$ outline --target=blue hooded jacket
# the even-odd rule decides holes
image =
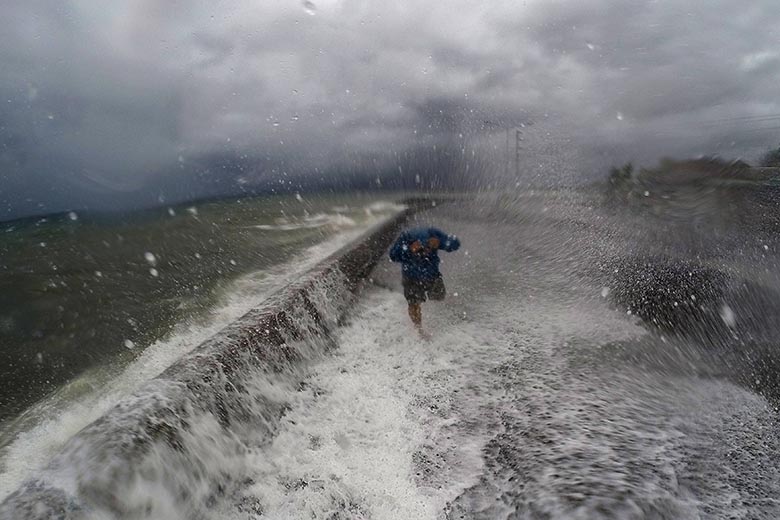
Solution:
[[[402,263],[402,275],[407,278],[413,280],[429,281],[441,276],[439,269],[440,260],[437,250],[429,251],[424,249],[414,254],[409,248],[412,243],[419,240],[425,246],[429,238],[435,237],[440,240],[439,249],[449,252],[459,249],[460,243],[456,236],[447,234],[436,228],[430,228],[414,228],[403,231],[391,248],[389,254],[392,261]]]

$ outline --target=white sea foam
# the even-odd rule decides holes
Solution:
[[[355,220],[347,216],[338,213],[334,214],[319,213],[314,215],[308,215],[301,218],[287,218],[283,217],[276,219],[275,224],[260,224],[255,226],[257,229],[275,231],[288,231],[300,229],[327,228],[335,231],[354,228],[359,225]]]
[[[245,504],[254,504],[264,518],[277,519],[300,517],[319,519],[339,517],[383,519],[436,519],[465,490],[477,483],[484,470],[482,450],[493,434],[491,412],[496,396],[489,372],[515,353],[510,340],[516,333],[505,325],[516,323],[516,310],[483,301],[496,315],[483,322],[459,318],[461,305],[454,301],[425,307],[426,326],[434,333],[431,342],[420,341],[405,316],[405,304],[400,293],[377,289],[365,294],[350,324],[338,333],[339,350],[315,365],[271,444],[252,453],[245,466],[254,484],[243,490],[240,499],[225,502],[220,517],[226,519],[245,519]],[[594,331],[587,320],[571,320],[568,315],[542,328],[555,337],[562,323],[581,334]],[[638,329],[628,323],[631,333]]]
[[[377,289],[365,295],[354,321],[339,333],[339,350],[317,364],[282,423],[282,428],[269,447],[254,452],[247,462],[250,477],[255,483],[243,491],[239,504],[256,504],[267,519],[306,518],[335,518],[410,519],[437,518],[448,502],[476,481],[482,470],[480,450],[486,439],[485,431],[457,432],[450,429],[452,425],[466,419],[467,410],[450,407],[445,415],[435,403],[443,407],[442,400],[462,387],[470,374],[457,372],[455,358],[460,357],[461,349],[477,348],[484,341],[478,329],[467,324],[449,332],[446,327],[429,342],[422,342],[404,317],[405,304],[400,294]],[[424,461],[427,448],[434,445],[447,450],[436,455],[446,458],[459,469],[446,480],[431,482]],[[228,502],[222,509],[221,518],[245,518],[245,511]],[[432,320],[442,320],[434,313],[428,313]]]
[[[301,229],[310,229],[323,228],[335,231],[352,229],[363,225],[362,221],[357,221],[353,218],[344,214],[359,209],[346,206],[336,206],[331,209],[333,213],[322,212],[313,214],[308,214],[298,217],[285,216],[275,219],[274,224],[260,224],[253,226],[258,229],[270,231],[291,231]],[[362,207],[362,212],[371,220],[380,215],[385,215],[389,213],[395,213],[403,210],[406,206],[387,201],[377,201]]]
[[[406,207],[395,202],[387,201],[377,201],[366,206],[365,210],[370,213],[389,212],[395,212],[400,211]]]

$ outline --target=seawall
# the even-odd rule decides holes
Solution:
[[[299,280],[279,292],[185,356],[72,438],[43,470],[0,503],[0,519],[72,519],[90,517],[148,518],[152,513],[148,496],[155,495],[155,504],[169,504],[172,517],[185,517],[229,491],[241,469],[247,450],[270,441],[288,405],[282,396],[294,391],[302,379],[306,364],[326,354],[336,345],[331,332],[347,312],[361,286],[411,213],[431,201],[419,199],[406,201],[407,209],[364,234],[362,238],[317,265]]]

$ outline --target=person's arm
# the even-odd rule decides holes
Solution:
[[[460,242],[458,238],[454,235],[450,235],[446,234],[442,231],[434,228],[431,231],[432,236],[436,237],[439,241],[439,249],[449,252],[458,250],[460,246]]]
[[[407,260],[409,254],[407,241],[407,237],[405,233],[401,233],[401,234],[391,248],[389,253],[390,259],[394,262],[402,262]]]

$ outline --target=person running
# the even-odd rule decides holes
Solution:
[[[391,261],[402,263],[402,283],[404,290],[404,295],[408,303],[408,312],[412,322],[420,334],[425,337],[422,327],[421,303],[428,298],[439,301],[445,299],[446,289],[439,268],[440,259],[438,255],[438,249],[449,252],[456,251],[460,246],[460,242],[456,236],[446,234],[439,229],[433,227],[408,229],[402,232],[390,250],[389,254]]]

